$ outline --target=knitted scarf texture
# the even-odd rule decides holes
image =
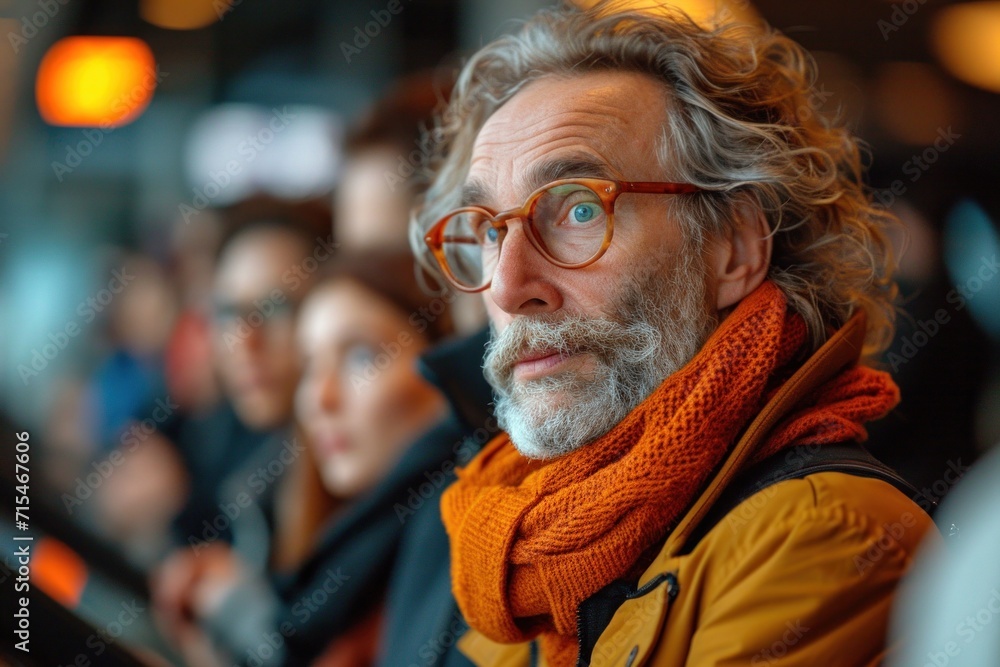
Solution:
[[[552,667],[571,667],[577,659],[576,616],[579,604],[615,579],[638,575],[634,567],[651,547],[660,546],[750,421],[807,356],[807,329],[801,317],[788,310],[785,296],[767,280],[726,317],[690,362],[669,377],[609,433],[570,453],[546,462],[524,458],[501,432],[458,475],[458,480],[442,495],[442,516],[451,542],[453,591],[468,624],[496,642],[517,643],[539,638],[542,652]],[[752,463],[793,445],[834,443],[868,438],[862,423],[881,417],[899,402],[898,388],[886,373],[854,364],[806,397],[770,432],[752,458]]]

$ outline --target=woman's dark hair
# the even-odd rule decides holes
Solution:
[[[349,279],[383,298],[398,308],[419,333],[432,343],[451,335],[454,331],[451,315],[451,304],[455,293],[444,288],[431,296],[419,286],[417,275],[419,268],[412,254],[408,251],[373,251],[343,252],[333,258],[321,271],[313,291],[329,286],[332,282]]]
[[[344,150],[349,156],[366,150],[386,146],[407,153],[420,146],[423,134],[432,124],[436,114],[445,107],[451,81],[442,81],[441,76],[433,72],[418,72],[396,81],[372,106],[367,109],[349,130],[344,143]]]
[[[257,196],[243,201],[226,208],[218,210],[222,223],[222,235],[216,251],[217,260],[235,240],[250,232],[262,230],[271,230],[284,232],[300,240],[307,252],[311,252],[313,246],[323,238],[331,236],[332,224],[332,216],[328,209],[314,202],[289,202],[269,197]]]

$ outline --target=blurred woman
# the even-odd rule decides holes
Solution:
[[[308,664],[358,666],[374,664],[380,622],[380,608],[401,535],[408,495],[427,481],[423,475],[440,467],[441,447],[417,438],[448,414],[444,398],[420,377],[415,364],[418,356],[452,329],[446,308],[416,287],[413,258],[407,253],[391,254],[370,253],[337,259],[302,303],[296,330],[305,371],[296,396],[296,415],[325,490],[343,503],[320,534],[311,554],[292,575],[272,575],[269,581],[253,576],[235,558],[213,569],[213,575],[193,587],[189,607],[230,660],[246,664]]]
[[[451,329],[446,315],[429,322],[431,299],[416,288],[413,259],[407,253],[396,255],[363,255],[344,262],[306,299],[299,319],[298,334],[305,372],[297,394],[296,413],[311,447],[327,490],[337,497],[354,500],[348,510],[338,516],[319,544],[316,557],[284,589],[284,598],[291,603],[282,621],[302,628],[288,639],[290,656],[307,660],[322,649],[325,664],[361,665],[373,662],[381,597],[403,525],[395,507],[406,498],[406,489],[418,485],[424,472],[432,469],[437,457],[409,447],[418,436],[442,419],[446,411],[444,399],[417,373],[416,360],[425,349]],[[316,604],[315,620],[305,620],[302,613],[296,615],[294,605],[305,600],[319,603],[325,591],[332,599],[325,605]],[[327,647],[330,637],[340,637]]]
[[[413,276],[413,261],[406,255],[369,256],[344,263],[306,299],[298,322],[298,340],[304,360],[304,374],[297,393],[296,414],[310,442],[327,489],[336,496],[350,498],[371,490],[396,462],[412,439],[443,416],[443,398],[416,373],[415,360],[442,332],[445,320],[430,328],[411,322],[411,315],[418,315],[429,299],[417,290]]]

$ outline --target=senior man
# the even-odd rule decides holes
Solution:
[[[496,415],[505,433],[488,443],[442,497],[442,513],[451,543],[453,591],[471,628],[459,646],[476,664],[617,665],[868,665],[881,660],[893,590],[932,521],[903,491],[908,485],[860,449],[867,421],[881,417],[900,400],[890,376],[861,363],[891,339],[894,287],[884,227],[893,220],[864,193],[857,141],[821,113],[813,92],[814,64],[803,48],[769,29],[722,23],[706,29],[678,13],[634,14],[602,4],[589,11],[565,8],[542,11],[515,34],[486,45],[464,67],[436,137],[441,156],[412,230],[426,258],[462,291],[481,291],[493,325],[484,371],[494,389]]]

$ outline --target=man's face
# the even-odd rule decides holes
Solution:
[[[292,234],[278,230],[262,229],[248,232],[233,241],[220,258],[213,293],[215,316],[213,322],[213,342],[215,361],[226,394],[241,420],[254,430],[272,429],[288,422],[291,417],[294,394],[300,374],[299,360],[294,338],[293,306],[305,288],[296,293],[282,278],[309,253],[308,245]]]
[[[683,240],[679,224],[667,215],[669,195],[625,194],[616,201],[614,240],[602,259],[582,269],[562,269],[547,262],[528,241],[520,222],[511,220],[491,286],[483,295],[495,332],[485,368],[496,392],[498,418],[523,454],[544,459],[570,451],[606,433],[670,374],[690,359],[715,325],[699,250]],[[497,211],[520,206],[532,191],[557,177],[600,176],[617,180],[668,181],[655,156],[666,113],[666,91],[660,84],[641,74],[602,71],[565,79],[543,78],[524,88],[490,117],[475,140],[468,181],[486,200],[474,202]]]

